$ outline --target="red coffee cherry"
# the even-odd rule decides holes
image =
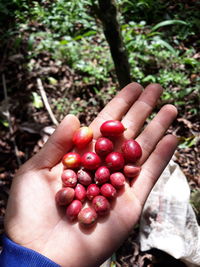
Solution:
[[[73,142],[76,146],[76,147],[80,149],[86,147],[92,140],[93,136],[93,132],[91,128],[85,126],[80,128],[74,133],[73,138]]]
[[[99,195],[100,191],[100,188],[95,184],[90,184],[87,188],[86,194],[88,199],[91,200],[98,195]]]
[[[112,173],[110,177],[110,181],[113,186],[117,189],[118,189],[124,186],[125,182],[125,180],[126,180],[124,175],[122,174],[124,173],[118,172],[114,172],[116,173]]]
[[[112,199],[116,197],[116,190],[113,185],[112,185],[108,183],[105,184],[104,183],[100,189],[101,194],[107,198]]]
[[[87,186],[91,184],[92,182],[92,177],[91,175],[88,171],[81,169],[77,172],[78,182],[85,186]]]
[[[93,152],[87,152],[85,153],[84,153],[81,159],[82,160],[82,164],[84,167],[85,168],[89,170],[93,170],[97,169],[100,165],[101,161],[100,157],[95,153]]]
[[[100,196],[96,196],[92,201],[92,205],[95,210],[96,211],[98,215],[105,215],[109,213],[110,209],[110,204],[108,200],[107,201],[106,197],[99,195]]]
[[[66,154],[63,157],[62,162],[64,166],[68,168],[72,168],[72,169],[80,167],[81,163],[81,157],[78,153],[74,152],[70,152]]]
[[[97,184],[101,184],[105,183],[109,180],[110,176],[110,172],[108,168],[104,166],[102,166],[98,168],[95,173],[95,181]]]
[[[57,204],[61,206],[63,206],[67,205],[72,202],[75,193],[73,188],[67,187],[65,188],[63,188],[59,190],[56,194],[55,199]]]
[[[117,120],[110,120],[105,122],[101,125],[100,130],[103,136],[108,137],[117,137],[122,135],[125,130],[125,128],[121,122]]]
[[[61,176],[62,181],[64,186],[71,187],[75,187],[77,183],[77,177],[76,173],[72,170],[71,169],[68,169],[64,170]]]
[[[133,164],[129,163],[130,164],[126,164],[124,167],[123,171],[126,177],[130,178],[134,178],[139,175],[140,171],[141,171],[141,167],[139,166],[137,166]]]
[[[117,171],[123,168],[124,164],[124,159],[122,153],[116,152],[111,152],[111,153],[107,155],[105,160],[106,162],[107,167],[112,171]]]
[[[76,219],[78,215],[82,208],[82,204],[81,201],[77,200],[73,200],[69,205],[66,210],[66,214],[69,220],[72,221]]]
[[[75,190],[75,199],[80,200],[82,202],[85,200],[86,196],[86,190],[84,186],[80,184],[77,184],[74,190]]]
[[[96,211],[92,208],[88,207],[89,208],[85,208],[80,211],[78,215],[78,219],[79,223],[83,225],[84,226],[91,226],[95,224],[98,216],[97,215]]]
[[[142,150],[140,146],[135,140],[131,139],[129,140],[124,141],[124,143],[123,143],[121,148],[124,158],[127,162],[133,162],[133,163],[137,161],[141,156],[142,154]]]
[[[99,138],[98,138],[95,144],[95,151],[100,157],[104,157],[108,154],[113,151],[114,146],[112,141],[107,138],[103,137]]]

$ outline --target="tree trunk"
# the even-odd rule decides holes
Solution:
[[[129,64],[128,59],[121,35],[120,28],[119,24],[117,20],[117,9],[115,5],[114,0],[98,0],[99,6],[99,17],[102,22],[105,36],[109,44],[111,53],[114,63],[117,77],[121,88],[131,82],[130,72],[130,68]]]

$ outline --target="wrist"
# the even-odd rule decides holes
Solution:
[[[50,267],[57,267],[61,266],[59,265],[43,255],[31,249],[27,248],[24,247],[16,243],[9,239],[6,235],[2,235],[2,239],[3,249],[0,255],[0,266],[3,267],[16,267],[14,266],[22,267],[31,266]]]

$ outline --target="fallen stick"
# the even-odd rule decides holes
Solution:
[[[37,82],[38,88],[40,92],[44,105],[53,123],[57,126],[59,125],[57,124],[59,124],[52,111],[48,101],[46,93],[42,84],[42,82],[40,78],[37,78]]]

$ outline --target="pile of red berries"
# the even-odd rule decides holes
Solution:
[[[56,194],[56,201],[58,205],[67,206],[66,213],[68,219],[72,221],[78,219],[79,223],[86,225],[92,225],[97,221],[97,217],[108,214],[110,210],[110,201],[117,196],[117,191],[124,186],[126,179],[132,179],[139,175],[140,167],[136,163],[142,154],[141,146],[133,139],[123,141],[121,152],[114,152],[114,142],[116,142],[118,137],[122,136],[125,128],[121,122],[116,120],[111,120],[103,123],[100,128],[101,133],[103,137],[98,138],[95,144],[95,152],[86,152],[82,155],[76,152],[70,152],[64,155],[62,162],[64,166],[64,169],[61,176],[63,187]],[[84,148],[93,140],[93,131],[88,127],[80,127],[75,133],[73,137],[73,143],[79,150]],[[83,208],[84,203],[88,204]]]

